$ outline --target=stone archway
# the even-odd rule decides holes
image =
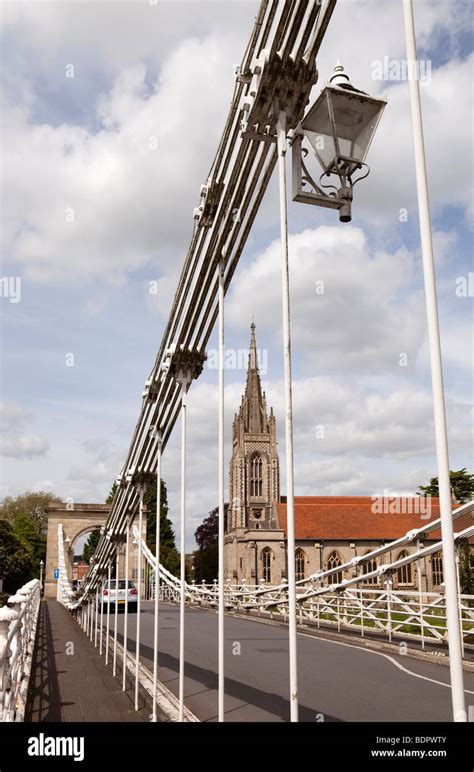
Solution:
[[[110,511],[110,505],[104,504],[51,504],[47,509],[48,519],[47,546],[44,593],[45,597],[56,597],[57,589],[57,582],[54,578],[54,571],[58,566],[58,525],[62,523],[65,538],[70,538],[71,547],[80,535],[92,529],[99,528],[104,525]],[[72,579],[72,567],[67,559],[69,578]]]

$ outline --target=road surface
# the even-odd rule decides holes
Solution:
[[[385,722],[452,721],[448,667],[416,660],[407,657],[388,655],[357,647],[357,642],[344,644],[298,633],[299,721],[380,721]],[[237,617],[225,616],[225,721],[289,721],[288,633],[286,628]],[[185,619],[185,704],[202,721],[217,721],[217,613],[208,610],[187,608]],[[160,608],[159,649],[159,678],[174,694],[178,694],[178,661],[179,607],[163,603]],[[141,655],[149,670],[153,669],[153,642],[154,602],[143,602],[141,617]],[[465,672],[466,703],[474,705],[474,674]],[[129,651],[135,651],[136,614],[128,614]],[[124,616],[120,612],[118,619],[119,641],[124,640],[122,635]],[[110,627],[113,631],[114,617],[111,611]]]

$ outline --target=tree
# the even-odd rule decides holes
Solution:
[[[216,506],[208,515],[200,526],[195,530],[195,538],[198,545],[198,549],[194,554],[194,579],[199,582],[204,579],[207,582],[211,582],[218,577],[218,548],[219,510]],[[225,504],[224,511],[224,518],[227,517],[228,504]]]
[[[39,492],[27,492],[14,498],[10,497],[6,497],[0,507],[0,518],[5,519],[11,522],[19,515],[27,515],[34,525],[39,536],[45,537],[47,532],[47,508],[50,503],[62,503],[61,499],[48,492],[41,491]]]
[[[167,494],[167,489],[165,481],[161,479],[160,502],[160,547],[165,546],[176,549],[175,536],[170,519],[168,517],[169,508]],[[147,546],[154,552],[156,548],[156,508],[157,502],[156,475],[153,475],[153,482],[147,488],[144,498],[144,502],[147,508]]]
[[[111,504],[115,495],[117,488],[117,484],[118,483],[114,482],[110,491],[105,501],[106,504]]]
[[[161,479],[160,502],[160,563],[168,570],[175,575],[179,574],[180,560],[179,553],[176,548],[175,537],[171,521],[168,517],[169,508],[167,494],[167,489],[165,481]],[[156,475],[153,475],[152,483],[148,485],[144,498],[144,502],[147,508],[147,536],[146,541],[147,545],[154,554],[156,550],[156,518],[157,492]]]
[[[474,557],[468,540],[466,539],[459,542],[459,571],[460,589],[462,594],[474,594]]]
[[[180,561],[180,557],[175,544],[175,536],[170,519],[168,518],[169,506],[168,508],[167,489],[165,481],[161,479],[160,506],[160,562],[167,570],[176,575],[179,573]],[[156,474],[150,476],[151,481],[146,490],[144,497],[144,503],[147,508],[147,531],[146,544],[154,554],[156,550],[156,514],[157,494]],[[117,488],[116,483],[114,483],[105,503],[111,503],[115,494]]]
[[[466,468],[456,471],[450,471],[450,482],[452,494],[456,501],[462,504],[474,498],[474,475],[468,473]],[[438,477],[432,477],[428,486],[418,486],[417,494],[426,496],[429,495],[435,497],[439,497]]]
[[[459,576],[461,593],[471,594],[474,593],[474,575],[473,554],[468,540],[463,540],[459,545]],[[452,495],[461,505],[474,498],[474,475],[468,473],[466,468],[455,471],[450,471],[450,483]],[[418,490],[422,491],[422,495],[430,495],[435,497],[439,497],[438,477],[432,477],[428,486],[419,486]]]
[[[4,582],[4,591],[11,594],[16,592],[20,587],[35,576],[32,553],[29,547],[17,536],[11,523],[5,519],[0,519],[0,576]]]
[[[82,554],[82,558],[85,562],[89,563],[91,557],[95,551],[99,541],[100,537],[100,529],[94,529],[89,535],[87,540],[84,545]]]
[[[19,513],[11,523],[14,532],[16,536],[30,552],[32,561],[32,574],[29,578],[39,577],[40,565],[40,561],[46,559],[46,539],[38,534],[36,527],[31,518],[26,513]]]

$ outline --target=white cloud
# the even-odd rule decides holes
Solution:
[[[19,406],[13,403],[2,403],[0,406],[0,425],[2,429],[2,436],[0,439],[0,455],[7,457],[20,458],[28,459],[45,455],[49,448],[49,444],[47,440],[37,435],[25,431],[25,426],[30,418],[29,414]]]
[[[414,287],[414,256],[402,247],[393,252],[372,252],[361,229],[351,227],[322,227],[289,236],[292,331],[294,357],[304,354],[319,374],[332,369],[400,373],[400,354],[405,353],[411,366],[424,337],[424,306],[422,298]],[[242,328],[255,312],[258,329],[274,330],[281,318],[281,262],[279,242],[273,242],[251,265],[237,274],[231,290],[227,313],[230,323]]]
[[[115,81],[110,91],[99,98],[95,106],[101,130],[96,131],[74,123],[55,125],[31,123],[30,96],[18,107],[3,107],[5,157],[3,167],[5,198],[4,253],[25,266],[25,274],[36,281],[85,282],[99,275],[112,282],[153,260],[156,273],[174,274],[191,235],[193,210],[220,137],[232,91],[232,65],[246,46],[243,30],[251,28],[253,3],[246,4],[245,17],[238,4],[226,4],[241,22],[221,30],[222,19],[215,23],[216,4],[187,6],[180,4],[162,26],[181,30],[179,42],[172,49],[165,45],[163,31],[159,74],[151,86],[145,62],[151,41],[148,10],[115,3],[95,8],[92,41],[96,36],[97,55],[120,50],[114,35],[108,34],[114,13],[128,18],[125,55],[114,60]],[[455,59],[433,72],[432,85],[423,89],[427,150],[432,201],[437,208],[449,204],[470,206],[470,180],[466,160],[470,153],[470,120],[468,99],[473,58],[462,61]],[[384,226],[395,227],[400,207],[408,207],[410,220],[415,220],[415,191],[407,82],[390,87],[389,102],[370,155],[371,177],[357,188],[353,214]],[[331,35],[337,26],[341,35],[349,25],[347,58],[354,61],[354,77],[371,72],[365,58],[404,53],[400,9],[393,11],[391,2],[376,10],[374,3],[350,4],[337,9],[321,53],[321,73],[327,57],[334,59]],[[67,31],[77,46],[92,45],[87,24],[91,8],[60,10],[53,3],[45,13],[50,22],[38,19],[38,8],[9,11],[5,24],[9,33],[19,36],[26,48],[46,49]],[[446,12],[446,4],[421,3],[417,13],[420,37],[425,38],[437,28],[458,31],[465,4],[457,2],[458,16]],[[143,30],[140,53],[130,42],[130,28]],[[263,208],[263,215],[274,221],[277,210],[267,198]],[[195,19],[196,37],[182,40],[191,18]],[[375,12],[385,19],[373,35]],[[71,86],[62,75],[64,82],[59,90]]]
[[[198,200],[199,186],[207,174],[225,117],[233,75],[222,65],[226,58],[228,41],[208,38],[203,41],[188,40],[181,43],[164,65],[152,90],[145,82],[146,69],[142,63],[133,66],[118,75],[111,92],[99,100],[98,111],[102,129],[94,133],[80,126],[65,123],[57,127],[31,123],[26,109],[5,106],[3,143],[8,150],[3,166],[3,185],[8,194],[5,209],[4,251],[14,260],[24,265],[27,277],[40,282],[84,282],[98,276],[114,282],[128,272],[154,259],[163,270],[178,244],[181,253],[190,234],[193,208]],[[198,72],[204,82],[212,82],[212,89],[197,90],[193,72]]]
[[[430,200],[434,216],[439,215],[445,206],[459,206],[472,221],[474,211],[472,205],[470,163],[472,159],[472,123],[469,101],[464,97],[470,88],[474,58],[474,54],[463,60],[454,59],[439,68],[433,69],[431,83],[421,86],[421,93]],[[386,89],[388,102],[367,159],[371,170],[370,177],[355,188],[353,214],[370,220],[371,224],[400,226],[400,209],[408,209],[408,222],[417,225],[417,208],[412,129],[409,102],[408,82],[404,81]]]
[[[8,437],[3,437],[0,442],[0,455],[18,458],[31,458],[44,455],[49,450],[49,443],[44,439],[36,435],[28,434]]]

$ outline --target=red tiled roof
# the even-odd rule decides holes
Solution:
[[[418,497],[401,497],[395,500],[397,512],[386,511],[395,499],[381,500],[379,507],[382,511],[373,510],[373,497],[353,496],[318,497],[314,496],[295,496],[295,539],[311,539],[316,541],[336,539],[353,540],[394,540],[403,536],[410,530],[417,529],[439,517],[439,499],[431,498],[430,503],[431,509],[427,512],[425,499]],[[287,532],[286,502],[277,505],[280,528]],[[457,533],[472,524],[472,518],[469,513],[455,521],[454,529]],[[437,540],[441,538],[440,529],[428,534],[429,540]],[[431,517],[425,517],[429,512]]]

